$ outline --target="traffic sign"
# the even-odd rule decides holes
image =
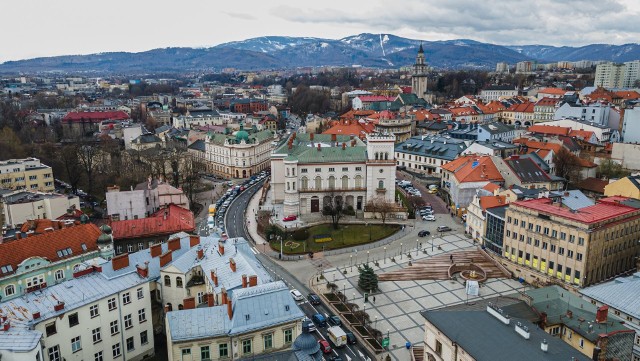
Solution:
[[[382,339],[382,341],[381,345],[383,348],[387,347],[388,349],[389,343],[389,337],[386,337]]]

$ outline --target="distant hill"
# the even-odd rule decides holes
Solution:
[[[0,64],[0,72],[4,73],[53,71],[72,72],[138,73],[167,72],[180,72],[198,70],[219,70],[223,68],[234,68],[244,70],[275,69],[315,66],[362,66],[384,68],[396,68],[413,64],[419,44],[423,43],[428,63],[435,68],[446,69],[473,68],[493,70],[497,62],[515,63],[519,61],[532,60],[541,62],[591,60],[607,60],[619,62],[640,59],[640,44],[613,45],[596,44],[579,47],[557,47],[541,45],[504,46],[485,43],[464,39],[432,42],[404,38],[389,34],[370,34],[366,33],[339,39],[328,39],[305,37],[268,36],[221,44],[210,48],[165,48],[136,53],[118,52],[38,58],[18,61],[11,61]]]

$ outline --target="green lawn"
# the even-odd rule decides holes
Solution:
[[[385,238],[393,234],[399,230],[401,226],[395,225],[364,225],[352,224],[340,225],[338,229],[333,229],[331,223],[309,227],[309,238],[305,241],[294,241],[291,237],[283,241],[283,252],[286,254],[292,254],[303,253],[312,251],[314,252],[326,250],[343,248],[373,242]],[[326,242],[315,242],[316,235],[328,235],[333,240]],[[272,242],[271,245],[274,250],[280,251],[280,242]]]

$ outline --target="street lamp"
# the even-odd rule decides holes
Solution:
[[[357,249],[355,249],[355,259],[354,264],[357,265]]]
[[[378,316],[377,315],[375,316],[374,329],[375,329],[377,325]]]
[[[282,236],[278,236],[278,237],[280,240],[280,257],[278,258],[282,259],[283,253],[283,241]]]
[[[346,282],[343,282],[343,296],[345,299],[345,301],[347,297],[346,292]]]
[[[352,269],[353,263],[353,255],[350,255],[350,271],[354,270]]]
[[[431,243],[432,253],[434,250],[434,241],[435,235],[432,235],[431,237],[432,241]]]
[[[416,256],[418,255],[419,243],[419,239],[416,239]]]
[[[402,254],[403,250],[402,252],[403,243],[400,243],[401,248],[400,249],[400,259],[402,259]]]
[[[371,235],[370,224],[367,223],[366,225],[367,225],[369,236],[369,241],[371,241]]]
[[[387,247],[385,246],[383,247],[384,251],[384,262],[386,265],[386,253]]]
[[[369,262],[369,253],[371,252],[367,251],[367,266]]]
[[[363,299],[363,323],[362,321],[363,326],[365,325],[366,309],[366,301],[365,303]]]

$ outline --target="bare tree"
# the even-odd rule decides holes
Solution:
[[[375,215],[379,216],[384,225],[388,217],[393,211],[395,207],[394,203],[389,202],[383,197],[376,197],[367,202],[366,209],[371,212]]]
[[[77,147],[70,145],[65,145],[58,149],[57,155],[57,159],[61,162],[63,168],[67,179],[74,193],[78,191],[78,185],[81,179],[83,169],[80,163],[78,154]]]
[[[556,175],[564,178],[568,181],[575,181],[579,174],[580,166],[578,157],[565,148],[563,146],[553,157],[556,169]]]
[[[90,142],[86,141],[77,143],[77,149],[76,149],[80,166],[87,177],[87,193],[92,195],[94,180],[94,173],[99,163],[100,152],[99,148]]]
[[[341,194],[337,194],[333,190],[330,194],[331,200],[329,203],[325,204],[322,210],[323,216],[330,217],[333,225],[334,229],[338,229],[339,224],[340,220],[344,215],[346,209],[344,203],[344,198]]]

